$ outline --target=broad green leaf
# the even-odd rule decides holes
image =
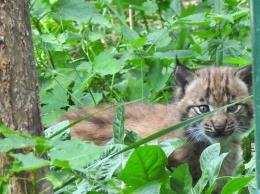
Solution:
[[[145,84],[144,83],[142,79],[137,79],[130,77],[129,77],[127,81],[127,86],[126,90],[128,95],[128,99],[131,101],[139,99],[142,99],[144,102],[148,100],[149,93],[149,89],[147,85]]]
[[[33,146],[36,144],[36,140],[34,139],[23,137],[17,134],[5,134],[6,138],[2,139],[0,139],[0,152],[7,152],[13,149],[23,148]]]
[[[161,184],[155,181],[151,181],[153,182],[150,182],[146,184],[145,185],[140,187],[136,190],[135,189],[134,193],[139,194],[160,194],[161,186]]]
[[[66,20],[71,20],[79,22],[88,22],[91,18],[93,15],[97,13],[97,11],[92,4],[86,1],[82,0],[70,1],[72,0],[59,0],[56,7],[55,6],[55,10],[54,14],[57,14],[59,18],[59,19]]]
[[[140,37],[136,31],[129,29],[129,27],[122,26],[122,28],[123,38],[127,41],[133,42],[140,38]]]
[[[86,166],[90,163],[92,162],[100,156],[104,149],[104,148],[105,147],[97,146],[91,142],[92,143],[88,143],[75,139],[76,140],[62,141],[61,141],[57,144],[54,147],[50,152],[51,161],[56,160],[56,159],[62,161],[68,161],[71,167],[78,170],[82,170],[82,168]]]
[[[93,71],[100,74],[102,76],[108,75],[112,75],[118,72],[119,72],[120,68],[120,62],[114,58],[113,57],[114,55],[111,50],[109,50],[101,53],[97,56],[95,58],[93,62]]]
[[[55,159],[51,161],[51,165],[54,166],[59,167],[63,169],[70,169],[71,170],[73,168],[70,164],[68,160],[63,160]]]
[[[125,110],[123,105],[121,105],[116,108],[116,113],[114,118],[113,127],[113,133],[114,143],[119,144],[123,144],[124,142],[124,135],[125,130],[124,126],[125,120]]]
[[[209,54],[212,55],[212,58],[215,65],[222,65],[224,60],[228,58],[237,58],[239,54],[240,52],[241,54],[241,47],[239,42],[234,40],[223,40],[225,41],[219,40],[213,40],[209,42]]]
[[[224,159],[228,153],[224,153],[220,154],[220,144],[213,144],[204,150],[201,155],[200,160],[201,167],[202,173],[206,173],[208,175],[210,186],[214,184],[214,183],[217,178],[220,171],[221,166]]]
[[[159,146],[143,146],[145,147],[140,147],[135,150],[131,155],[129,159],[126,164],[125,168],[122,170],[121,175],[119,178],[125,182],[127,184],[132,186],[136,188],[140,187],[152,181],[155,181],[164,178],[166,171],[165,173],[165,168],[167,164],[168,161],[166,156],[162,150]]]
[[[54,73],[59,74],[54,78],[56,79],[52,81],[55,82],[51,84],[54,86],[60,86],[60,84],[65,88],[69,86],[70,84],[74,82],[77,77],[78,79],[78,73],[74,70],[76,69],[70,68],[65,69],[67,70],[61,70]]]
[[[53,186],[57,187],[61,187],[65,181],[66,182],[70,177],[71,179],[71,171],[69,170],[59,170],[61,171],[54,170],[50,170],[48,173],[47,178],[53,185]]]
[[[22,154],[10,154],[11,156],[21,162],[21,166],[17,165],[14,165],[12,169],[13,171],[18,172],[25,170],[35,170],[49,165],[51,161],[45,160],[41,158],[36,157],[31,151],[30,153],[26,155]]]
[[[155,14],[158,9],[158,6],[155,2],[151,1],[146,1],[148,2],[143,2],[142,5],[142,9],[143,9],[145,14],[148,15],[150,15]]]
[[[200,179],[194,188],[196,192],[201,193],[206,185],[208,181],[211,187],[215,182],[217,178],[220,171],[221,165],[224,159],[228,153],[224,153],[220,154],[220,143],[215,143],[206,148],[202,153],[200,157],[200,165],[202,173],[202,175]]]
[[[174,171],[171,176],[170,183],[171,188],[174,192],[175,193],[188,194],[192,193],[192,177],[189,171],[189,168],[187,164],[186,163],[177,167]]]
[[[66,113],[66,111],[62,109],[58,109],[60,110],[55,110],[48,113],[42,116],[42,122],[45,127],[49,127],[55,123],[58,119]]]
[[[52,111],[55,110],[59,110],[60,108],[68,106],[68,101],[69,95],[68,97],[67,92],[62,86],[58,85],[53,88],[52,92],[49,92],[44,95],[41,100],[44,105],[43,104],[42,111],[43,113],[47,113]]]
[[[64,68],[68,67],[68,63],[67,62],[69,58],[69,56],[67,52],[63,51],[62,52],[58,51],[59,52],[55,52],[52,54],[53,60],[53,62],[60,68]],[[61,83],[65,84],[62,82],[61,82]]]
[[[85,61],[83,62],[78,65],[77,64],[76,70],[83,72],[91,72],[92,70],[92,63],[91,62],[87,62]],[[83,81],[82,81],[83,83],[85,82]]]
[[[94,24],[98,24],[100,26],[104,27],[111,28],[111,25],[108,20],[103,17],[103,16],[99,14],[96,14],[91,17],[91,22]]]
[[[234,178],[227,183],[224,187],[221,193],[222,194],[231,194],[235,193],[235,192],[240,190],[246,186],[254,177],[255,176],[252,176],[248,177],[238,177]]]
[[[63,51],[63,47],[61,43],[61,42],[58,41],[57,37],[56,37],[52,34],[42,34],[41,37],[42,41],[47,45],[45,46],[49,49],[47,50],[59,51]]]
[[[162,90],[165,86],[167,82],[170,78],[172,75],[172,71],[167,69],[166,72],[162,72],[165,71],[165,70],[161,64],[157,63],[150,68],[149,79],[149,83],[151,83],[152,89],[152,95],[155,95]]]
[[[144,45],[147,40],[147,37],[143,37],[136,39],[133,43],[134,46],[139,47]]]
[[[181,1],[179,0],[172,0],[170,6],[171,10],[172,8],[173,10],[176,14],[176,15],[180,16],[183,10],[183,6]]]
[[[167,30],[158,30],[156,31],[155,31],[147,35],[147,41],[149,44],[153,44],[158,48],[166,46],[170,43],[171,39],[169,36],[169,31]]]

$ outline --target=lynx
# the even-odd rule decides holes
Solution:
[[[145,137],[160,130],[174,125],[180,122],[201,114],[208,112],[246,97],[250,95],[252,82],[251,66],[247,66],[243,68],[237,69],[231,67],[225,66],[216,67],[212,66],[193,71],[181,64],[177,61],[174,73],[175,89],[175,99],[173,103],[165,105],[157,104],[146,104],[138,103],[127,105],[125,107],[126,116],[125,121],[125,128],[130,129],[138,133],[141,137]],[[253,113],[253,106],[251,100],[247,100],[221,111],[217,112],[206,118],[183,129],[178,130],[159,139],[162,140],[178,137],[187,139],[187,143],[173,152],[169,158],[169,167],[175,167],[183,163],[188,163],[193,180],[195,184],[201,176],[199,161],[200,155],[205,148],[214,143],[219,142],[221,146],[221,152],[229,152],[222,165],[220,175],[231,175],[240,154],[240,150],[241,134],[249,129]],[[113,119],[115,113],[115,109],[109,109],[94,116],[72,127],[71,132],[72,138],[77,138],[88,141],[94,141],[98,144],[104,144],[112,138]],[[91,108],[87,107],[77,110],[64,116],[63,120],[74,121],[88,114],[95,112],[101,108],[101,106],[97,106]]]

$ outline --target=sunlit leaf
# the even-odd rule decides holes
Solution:
[[[167,157],[159,146],[145,146],[143,147],[137,148],[132,154],[127,162],[125,167],[122,171],[121,174],[120,179],[124,181],[125,183],[137,188],[143,185],[152,181],[158,180],[164,177],[166,172],[165,173],[165,169],[167,162]]]
[[[21,162],[21,166],[14,166],[13,171],[17,172],[25,170],[33,170],[41,168],[49,165],[50,163],[50,161],[40,158],[36,157],[31,151],[30,153],[26,155],[22,154],[10,154],[11,156],[15,158]]]

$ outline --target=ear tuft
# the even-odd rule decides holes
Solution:
[[[180,63],[177,57],[176,58],[176,66],[174,72],[175,90],[175,100],[180,100],[184,96],[186,91],[186,87],[197,77],[197,74],[195,73],[190,69]]]
[[[236,75],[247,85],[249,93],[251,94],[252,92],[252,66],[250,65],[243,67],[237,70],[235,74]]]

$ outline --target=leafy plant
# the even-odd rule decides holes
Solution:
[[[9,155],[15,159],[9,170],[1,180],[1,186],[13,173],[28,170],[34,170],[37,174],[37,170],[46,166],[52,167],[47,178],[53,184],[55,193],[89,192],[106,193],[116,193],[120,192],[127,193],[149,193],[153,192],[172,193],[201,193],[205,188],[208,183],[210,187],[206,190],[209,192],[215,189],[217,178],[221,164],[227,153],[220,154],[220,144],[213,144],[203,151],[200,161],[202,172],[202,177],[194,187],[192,185],[192,179],[187,164],[184,164],[175,169],[171,174],[166,168],[167,162],[167,158],[172,151],[185,143],[185,141],[178,139],[168,140],[157,144],[140,146],[144,143],[163,134],[154,134],[142,140],[132,142],[131,146],[126,146],[123,141],[117,143],[118,134],[122,133],[121,125],[115,124],[114,129],[114,141],[109,143],[105,146],[97,146],[92,143],[88,143],[78,140],[61,140],[64,136],[64,132],[52,139],[45,137],[34,137],[27,134],[16,132],[1,126],[0,132],[6,137],[0,141],[0,145],[4,145],[9,141],[9,147],[0,147],[0,152],[9,152]],[[221,193],[228,193],[239,190],[246,186],[250,190],[254,191],[254,183],[248,184],[254,177],[254,168],[252,160],[246,166],[246,174],[238,177],[222,177],[229,180]],[[172,127],[171,130],[176,130],[195,121],[203,118],[215,112],[211,112],[191,119]],[[115,123],[123,123],[124,119],[124,109],[119,105],[117,112]],[[33,151],[26,155],[20,153],[16,154],[11,152],[19,148],[26,148]],[[51,135],[51,129],[56,135],[58,127],[63,128],[64,122],[48,130],[47,136]],[[47,151],[50,160],[42,159],[41,155]],[[162,131],[170,133],[170,128]],[[132,147],[142,146],[132,150]],[[134,139],[126,136],[125,139]],[[28,177],[28,181],[38,181],[36,180],[30,180]],[[14,139],[19,140],[14,142]]]
[[[251,62],[250,34],[249,29],[249,9],[246,1],[227,1],[209,0],[197,5],[191,5],[185,8],[179,0],[155,1],[88,1],[80,0],[74,1],[62,0],[46,1],[38,0],[33,6],[31,11],[35,52],[39,74],[43,119],[44,124],[48,126],[56,120],[67,110],[75,109],[81,106],[92,105],[107,102],[113,102],[130,101],[140,99],[145,102],[156,102],[163,103],[171,101],[173,89],[171,84],[174,61],[176,56],[192,68],[198,68],[203,65],[210,64],[220,65],[224,63],[244,65]]]

